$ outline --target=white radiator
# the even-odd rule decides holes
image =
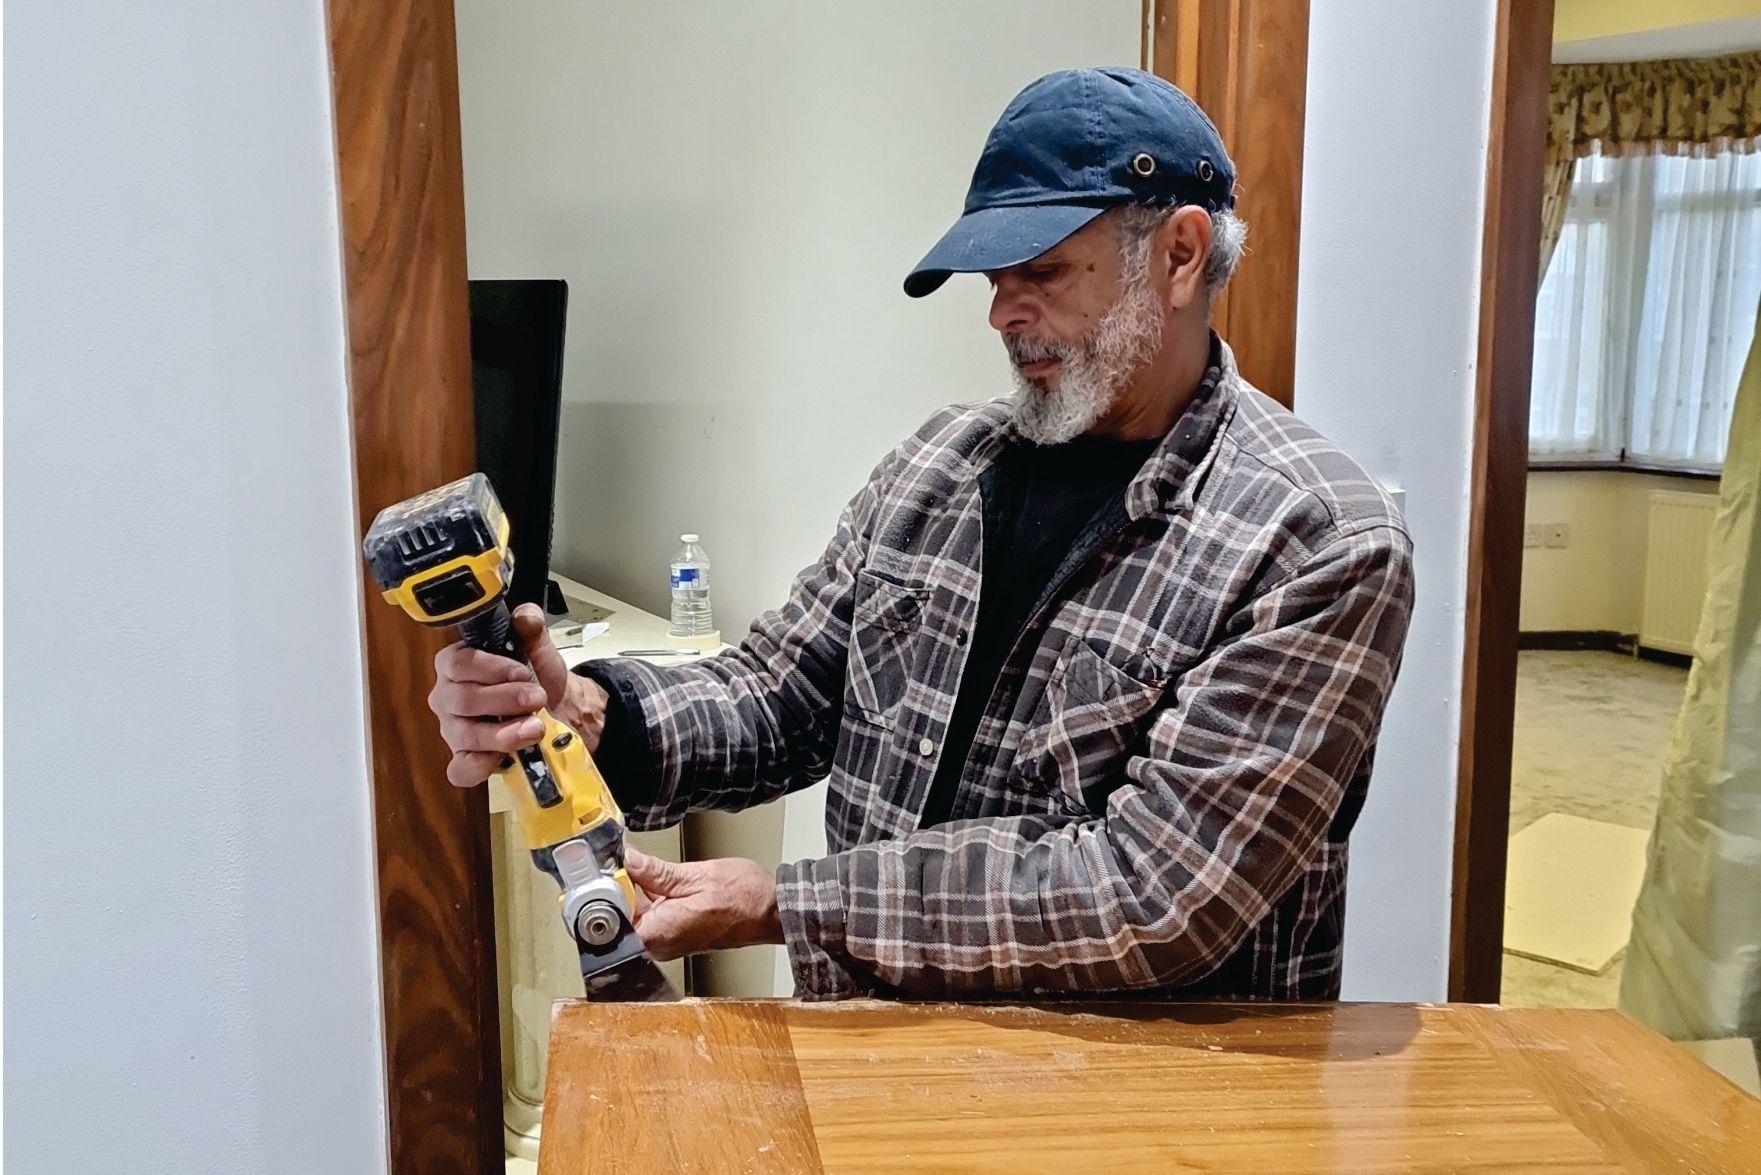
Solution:
[[[1707,587],[1706,560],[1711,527],[1719,499],[1718,495],[1653,490],[1648,496],[1648,543],[1645,561],[1645,579],[1639,642],[1642,646],[1691,655]]]

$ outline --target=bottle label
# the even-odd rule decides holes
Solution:
[[[696,568],[674,568],[671,572],[671,586],[676,589],[682,586],[694,585],[700,578],[700,570]]]

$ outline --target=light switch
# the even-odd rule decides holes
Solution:
[[[1542,548],[1543,543],[1542,525],[1537,523],[1529,523],[1525,525],[1523,545],[1526,549]]]
[[[1393,500],[1396,510],[1404,520],[1405,517],[1406,493],[1404,488],[1394,485],[1384,484],[1384,488]]]

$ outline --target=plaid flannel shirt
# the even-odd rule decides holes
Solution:
[[[620,696],[647,751],[642,769],[617,781],[634,828],[669,826],[693,808],[743,809],[828,778],[827,855],[777,869],[778,904],[798,994],[810,998],[886,993],[923,997],[1115,992],[1304,999],[1338,995],[1348,834],[1364,800],[1378,725],[1397,669],[1412,604],[1410,541],[1390,497],[1336,447],[1240,379],[1220,343],[1198,395],[1126,489],[1111,524],[1085,531],[1005,664],[974,737],[949,824],[917,827],[959,684],[980,595],[981,515],[977,476],[1009,436],[1006,401],[942,410],[882,462],[846,509],[822,558],[800,574],[785,605],[758,618],[739,648],[684,667],[602,660],[589,671]]]

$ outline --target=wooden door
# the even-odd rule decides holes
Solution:
[[[1214,311],[1215,328],[1229,342],[1248,381],[1288,407],[1293,401],[1298,261],[1308,33],[1308,0],[1147,0],[1145,57],[1151,71],[1181,87],[1206,111],[1219,130],[1237,168],[1237,211],[1249,228],[1249,251]]]

